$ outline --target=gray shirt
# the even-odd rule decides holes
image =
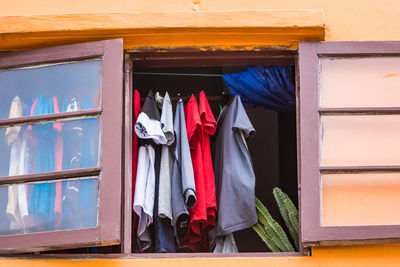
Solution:
[[[167,140],[167,144],[162,145],[161,160],[160,164],[159,187],[158,210],[158,216],[162,218],[168,218],[172,221],[173,216],[172,215],[171,188],[171,184],[173,163],[172,150],[169,146],[174,143],[175,139],[173,125],[173,118],[172,105],[167,91],[163,100],[162,108],[161,121],[161,126]]]
[[[173,219],[173,223],[175,234],[178,240],[186,234],[189,224],[190,218],[188,209],[193,207],[196,202],[196,195],[193,168],[191,159],[184,114],[183,103],[181,99],[177,104],[174,120],[175,144],[173,151],[174,157],[171,193]]]
[[[215,228],[210,234],[212,243],[214,243],[216,238],[221,237],[233,232],[248,228],[257,223],[257,217],[255,205],[255,176],[250,155],[245,141],[255,134],[255,130],[250,121],[243,106],[239,96],[235,96],[229,105],[222,110],[217,122],[217,131],[215,135],[214,150],[214,165],[216,184],[216,192],[218,212],[217,220]]]

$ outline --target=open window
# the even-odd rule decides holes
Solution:
[[[303,244],[308,246],[387,242],[400,240],[400,219],[398,211],[400,207],[400,142],[398,137],[400,130],[400,78],[399,74],[400,64],[400,47],[398,42],[328,42],[324,43],[301,43],[299,49],[300,93],[301,186],[301,235]]]
[[[0,198],[0,249],[1,253],[80,247],[120,243],[121,199],[123,81],[123,54],[122,39],[99,42],[70,45],[27,51],[2,54],[0,58]]]
[[[204,91],[207,97],[215,118],[217,119],[221,108],[229,102],[229,92],[221,77],[224,74],[240,72],[250,66],[296,66],[296,51],[280,49],[266,49],[262,51],[237,51],[233,52],[221,51],[167,51],[163,52],[137,51],[128,54],[125,60],[126,68],[126,100],[133,101],[132,97],[134,88],[139,91],[142,101],[151,89],[154,93],[158,91],[162,97],[167,91],[175,107],[176,102],[181,98],[186,104],[191,94],[199,96],[200,91]],[[296,111],[286,112],[277,112],[260,107],[246,107],[247,114],[256,131],[256,133],[248,143],[256,178],[256,196],[266,205],[273,217],[284,228],[286,228],[273,195],[273,187],[279,187],[288,194],[296,205],[298,196],[297,173]],[[268,249],[261,239],[251,227],[235,233],[236,244],[240,252],[268,252]],[[134,230],[129,223],[132,218],[126,217],[125,222],[126,233]],[[126,132],[126,138],[131,134],[132,123]],[[130,180],[125,180],[125,188],[130,188]],[[131,170],[127,170],[126,174],[131,175]],[[129,215],[127,209],[124,215]],[[127,162],[132,162],[127,157]],[[130,244],[125,244],[126,249]]]
[[[0,253],[43,251],[120,244],[109,250],[91,250],[90,253],[115,253],[128,255],[134,252],[132,248],[132,196],[131,171],[132,111],[133,89],[138,89],[144,98],[149,89],[159,90],[162,95],[167,90],[175,102],[179,94],[185,101],[192,92],[196,95],[204,89],[216,119],[221,105],[226,104],[228,91],[221,78],[222,74],[240,72],[248,66],[269,66],[280,65],[296,67],[296,51],[281,49],[264,49],[260,51],[174,51],[160,52],[138,51],[125,53],[125,69],[123,77],[123,54],[121,39],[100,42],[71,45],[4,54],[0,56],[0,88],[2,95],[0,102],[0,159]],[[248,144],[256,175],[256,195],[268,208],[274,218],[285,228],[284,224],[272,193],[273,187],[281,187],[297,205],[298,196],[297,173],[297,111],[287,112],[276,112],[259,107],[247,107],[246,111],[257,133]],[[234,234],[240,252],[268,252],[267,248],[258,235],[250,228]],[[185,75],[150,75],[148,73],[180,73]],[[66,253],[81,253],[85,250],[70,250]]]

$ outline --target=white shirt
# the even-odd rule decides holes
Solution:
[[[144,146],[140,146],[138,153],[138,163],[133,208],[135,212],[139,217],[137,235],[139,242],[140,250],[143,251],[149,247],[151,243],[151,239],[148,227],[153,221],[154,198],[155,188],[155,173],[154,169],[155,151],[151,145]]]

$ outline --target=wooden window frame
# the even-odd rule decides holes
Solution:
[[[200,257],[205,258],[257,257],[284,257],[303,256],[308,254],[308,250],[301,248],[301,252],[262,252],[240,253],[153,253],[132,253],[132,179],[132,134],[133,124],[132,120],[133,108],[133,83],[132,67],[148,67],[205,66],[237,66],[260,65],[294,65],[296,69],[296,120],[297,136],[299,138],[299,86],[297,72],[297,51],[292,49],[261,48],[256,51],[216,51],[212,49],[206,51],[195,48],[184,48],[164,50],[150,48],[132,51],[125,51],[124,58],[124,86],[123,103],[120,104],[123,111],[122,134],[122,169],[123,173],[122,184],[122,191],[121,222],[115,224],[114,227],[121,227],[121,249],[120,253],[106,254],[14,254],[7,255],[14,258],[43,259],[106,258],[114,259],[123,258],[196,258]],[[300,183],[300,159],[299,154],[300,144],[297,138],[298,170],[297,182]],[[70,111],[69,116],[81,116]],[[60,179],[65,177],[62,172],[58,172]],[[90,168],[75,171],[89,171]],[[83,59],[87,54],[81,53]],[[93,109],[85,112],[96,112]],[[299,193],[299,208],[300,206],[300,191]],[[45,179],[43,174],[41,179]]]
[[[0,126],[8,126],[75,118],[73,119],[92,117],[99,119],[100,143],[99,148],[100,154],[98,167],[86,168],[52,172],[31,174],[8,177],[0,177],[0,185],[16,184],[37,181],[62,180],[67,178],[99,176],[99,197],[98,226],[92,228],[68,230],[61,230],[46,232],[0,236],[0,253],[15,252],[50,249],[69,248],[120,243],[121,237],[120,227],[121,209],[115,208],[121,206],[122,149],[123,71],[123,48],[122,39],[116,39],[105,41],[76,44],[18,52],[5,53],[0,56],[0,69],[6,69],[18,67],[101,58],[102,60],[101,103],[100,108],[70,112],[6,119],[0,119]]]
[[[320,151],[319,147],[320,129],[320,115],[352,115],[356,114],[371,115],[400,114],[400,106],[396,107],[350,108],[319,108],[319,58],[328,57],[349,57],[400,56],[400,42],[306,42],[299,45],[300,104],[300,154],[301,160],[300,173],[301,181],[299,185],[301,189],[300,199],[302,204],[300,209],[301,239],[302,244],[306,246],[335,245],[361,244],[372,243],[386,243],[400,240],[400,225],[349,226],[321,226],[320,222],[321,214],[321,190],[320,173],[351,173],[400,171],[400,165],[376,166],[335,166],[323,167],[319,166]]]

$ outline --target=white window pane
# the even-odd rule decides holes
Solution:
[[[65,121],[51,122],[30,125],[16,126],[4,128],[0,128],[0,176],[10,176],[66,170],[93,167],[98,166],[99,144],[99,123],[97,118],[89,118],[85,119],[78,119]]]
[[[342,165],[346,166],[369,165],[393,165],[400,164],[400,115],[357,115],[351,116],[321,116],[321,166],[328,166]]]
[[[41,182],[13,185],[0,186],[0,235],[7,235],[65,230],[95,227],[98,225],[98,204],[99,182],[99,178],[85,178],[81,179],[71,179],[60,181]]]
[[[400,224],[400,173],[372,173],[350,174],[321,174],[321,180],[322,192],[321,211],[322,215],[321,222],[322,226],[349,226],[372,225],[385,225]]]
[[[86,110],[98,107],[100,103],[101,81],[101,60],[86,61],[38,66],[16,69],[0,71],[0,119],[8,118],[10,114],[10,108],[13,101],[17,96],[21,104],[21,113],[18,117],[34,115],[50,114],[54,113],[81,110]],[[55,103],[49,108],[40,108],[46,102]],[[39,107],[35,109],[31,107],[36,105]]]
[[[320,107],[400,107],[400,57],[373,57],[369,58],[320,58]]]

